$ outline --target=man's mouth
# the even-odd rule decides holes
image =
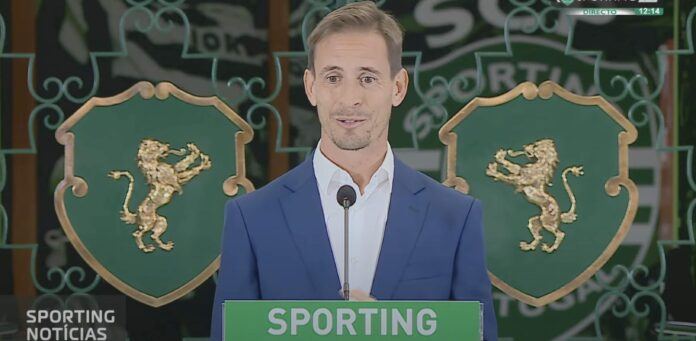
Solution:
[[[354,118],[346,118],[344,119],[336,119],[340,126],[341,126],[348,129],[356,127],[360,125],[364,122],[366,121],[366,119]]]

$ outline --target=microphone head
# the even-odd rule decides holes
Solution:
[[[344,185],[339,188],[337,195],[337,201],[342,207],[347,208],[351,206],[355,203],[356,199],[356,193],[352,186],[348,185]]]

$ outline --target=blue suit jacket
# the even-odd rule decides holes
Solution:
[[[327,232],[311,157],[303,163],[257,191],[230,200],[226,205],[220,269],[214,303],[211,331],[211,340],[221,340],[222,302],[227,299],[307,300],[340,300],[339,290],[341,286]],[[392,192],[387,221],[371,294],[379,300],[469,300],[482,302],[484,306],[484,339],[497,340],[497,329],[491,295],[491,285],[487,274],[482,229],[482,207],[478,200],[446,187],[395,159]]]

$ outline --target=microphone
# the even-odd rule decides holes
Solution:
[[[350,300],[349,279],[349,208],[356,202],[356,191],[349,185],[342,185],[337,192],[337,198],[338,204],[344,208],[344,272],[343,295],[346,301]]]

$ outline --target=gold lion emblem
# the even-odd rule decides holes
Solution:
[[[162,250],[170,251],[174,246],[174,241],[163,242],[160,237],[166,232],[168,225],[166,217],[159,215],[157,210],[170,202],[175,193],[183,194],[182,186],[187,183],[201,172],[211,167],[212,163],[208,155],[202,153],[196,145],[192,143],[187,144],[187,148],[182,148],[178,150],[171,150],[169,144],[152,139],[143,139],[140,144],[137,155],[137,165],[144,175],[149,188],[148,194],[138,207],[137,213],[133,213],[128,209],[134,185],[134,179],[131,173],[127,171],[112,171],[107,175],[115,180],[123,176],[129,179],[128,190],[123,203],[120,219],[127,224],[137,225],[137,230],[132,234],[139,249],[146,253],[154,251],[156,247],[151,244],[144,244],[143,239],[144,233],[151,232],[150,236]],[[170,154],[184,157],[172,166],[164,160]],[[200,158],[200,163],[196,166],[191,166]]]
[[[542,139],[531,144],[524,145],[524,151],[505,150],[501,149],[497,151],[494,157],[495,161],[488,164],[486,174],[495,181],[501,181],[515,187],[515,192],[521,192],[528,202],[539,207],[541,214],[530,218],[528,222],[528,227],[534,239],[530,242],[520,241],[520,248],[524,251],[535,250],[542,238],[541,229],[544,228],[555,236],[554,245],[542,244],[542,250],[548,253],[552,253],[559,247],[565,236],[564,232],[560,230],[561,223],[570,224],[576,221],[577,217],[576,210],[576,199],[567,180],[567,173],[571,173],[576,176],[580,176],[584,174],[582,166],[574,166],[564,169],[562,173],[562,179],[571,203],[569,211],[561,212],[558,202],[547,190],[547,186],[552,186],[552,179],[559,161],[554,141],[550,139]],[[515,157],[525,155],[531,161],[523,165],[516,164],[506,159],[507,156]],[[505,174],[497,169],[500,164],[509,173]]]

